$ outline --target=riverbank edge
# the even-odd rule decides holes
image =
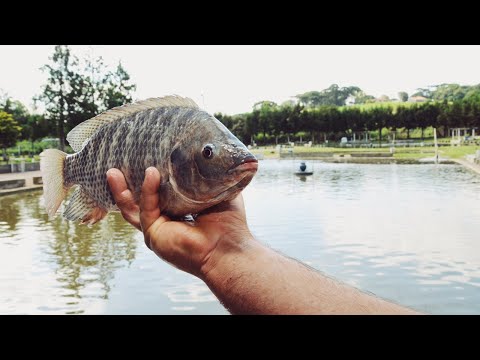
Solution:
[[[39,185],[35,186],[21,187],[17,188],[0,190],[0,196],[6,195],[10,195],[18,193],[38,190],[42,190],[43,188],[43,186],[42,185]]]
[[[464,159],[454,159],[453,161],[477,173],[478,174],[480,174],[480,165],[470,162]]]

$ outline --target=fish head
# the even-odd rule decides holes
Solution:
[[[258,162],[256,158],[239,139],[232,134],[223,124],[212,116],[198,123],[190,132],[190,136],[185,136],[180,142],[175,145],[170,157],[169,169],[171,182],[174,189],[182,197],[196,203],[205,203],[207,207],[234,197],[250,183],[258,168]]]

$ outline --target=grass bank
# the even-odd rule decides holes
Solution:
[[[324,153],[339,154],[370,153],[379,153],[386,154],[390,153],[390,148],[348,148],[326,147],[302,147],[298,147],[282,149],[282,153],[286,153],[292,149],[294,156],[302,156],[302,154]],[[393,156],[394,159],[411,160],[416,160],[427,157],[431,157],[434,155],[435,151],[433,147],[396,147]],[[461,159],[470,154],[475,154],[476,150],[480,150],[480,145],[468,145],[464,146],[447,146],[439,148],[439,154],[443,157],[453,159]],[[251,150],[253,153],[262,155],[266,159],[279,159],[280,157],[274,146],[267,146]]]

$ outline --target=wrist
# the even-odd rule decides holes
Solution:
[[[236,272],[240,271],[244,264],[248,264],[251,259],[255,258],[258,253],[265,247],[253,238],[253,236],[247,228],[245,231],[238,231],[230,233],[225,233],[219,241],[217,245],[203,265],[200,270],[200,278],[210,287],[223,283],[237,276]]]

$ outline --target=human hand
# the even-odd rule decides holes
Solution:
[[[161,181],[160,174],[156,168],[150,166],[145,173],[145,178],[142,188],[140,203],[136,204],[132,193],[128,188],[124,175],[119,169],[110,169],[107,173],[107,180],[117,205],[125,219],[139,230],[143,232],[146,245],[161,258],[182,270],[204,279],[208,272],[216,266],[224,255],[245,249],[252,237],[247,225],[243,198],[240,193],[235,199],[217,205],[207,210],[196,218],[195,222],[173,221],[160,213],[158,189]]]

